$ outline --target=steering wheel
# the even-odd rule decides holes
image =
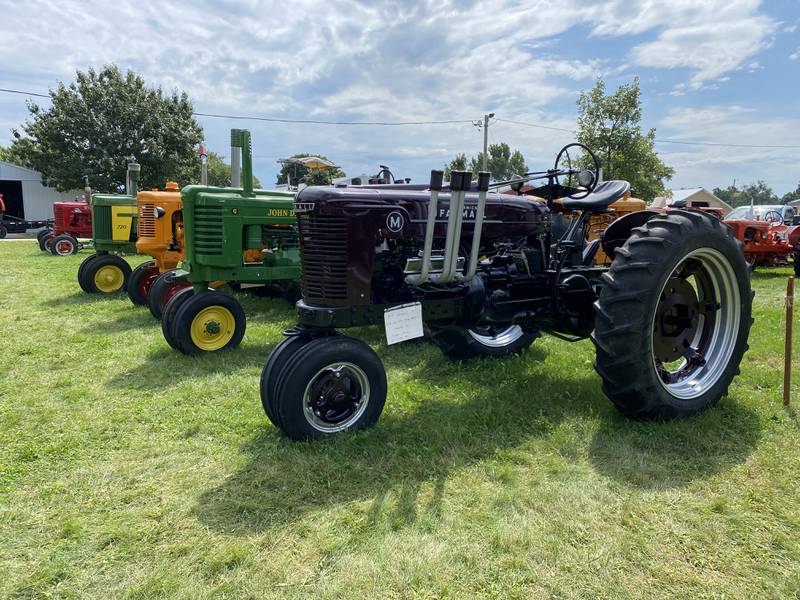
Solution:
[[[764,220],[771,223],[783,223],[783,218],[782,214],[778,211],[773,209],[766,212],[764,216]]]
[[[599,180],[600,162],[594,153],[585,145],[578,143],[572,143],[563,147],[557,155],[553,170],[553,175],[555,183],[563,187],[572,188],[583,188],[567,196],[573,199],[583,199],[593,192]],[[573,158],[570,154],[570,149],[581,151],[591,159],[590,169],[578,170],[578,164],[573,167]],[[563,176],[566,182],[560,181]]]

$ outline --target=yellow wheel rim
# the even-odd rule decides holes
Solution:
[[[221,306],[210,306],[200,311],[192,320],[190,333],[192,341],[199,349],[206,351],[214,351],[222,349],[230,342],[234,335],[236,325],[235,318],[231,311]]]
[[[117,265],[106,265],[101,267],[95,272],[94,279],[95,286],[101,293],[112,293],[118,291],[123,287],[125,278],[123,271]]]

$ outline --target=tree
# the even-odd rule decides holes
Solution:
[[[755,183],[748,184],[739,190],[734,184],[725,189],[715,188],[712,190],[715,195],[732,207],[747,206],[751,204],[760,205],[779,204],[780,200],[769,185],[761,179]]]
[[[467,170],[467,159],[466,154],[462,153],[458,153],[456,157],[447,164],[444,169],[444,177],[445,181],[448,181],[453,170],[460,170],[462,171]]]
[[[307,185],[328,185],[331,179],[346,177],[345,173],[339,168],[326,170],[318,169],[310,169],[300,164],[290,164],[284,163],[277,177],[277,184],[286,184],[288,175],[291,174],[292,183],[304,183]],[[301,158],[314,156],[327,160],[329,159],[321,154],[299,153],[292,156],[291,158]]]
[[[655,128],[643,133],[641,127],[642,114],[639,81],[636,77],[632,84],[620,86],[612,95],[606,95],[605,81],[599,79],[591,90],[581,92],[577,104],[579,110],[577,139],[596,153],[601,162],[605,179],[622,179],[630,182],[638,197],[648,202],[665,192],[665,182],[671,178],[675,171],[662,161],[654,150]]]
[[[507,143],[489,144],[488,151],[489,157],[487,167],[493,181],[500,181],[510,179],[516,175],[522,175],[528,171],[524,158],[519,150],[512,151]],[[466,154],[460,153],[449,163],[445,167],[445,180],[449,179],[452,170],[471,170],[475,179],[479,171],[483,170],[483,152],[479,152],[477,156],[470,159],[468,167]]]
[[[212,151],[208,151],[207,157],[208,163],[208,184],[212,186],[227,187],[231,185],[231,166],[225,162],[221,156]],[[261,183],[255,175],[253,177],[253,184],[255,188],[261,188]],[[197,180],[199,182],[199,174]]]
[[[798,183],[796,189],[792,191],[785,194],[781,199],[781,203],[786,204],[800,199],[800,183]]]
[[[32,102],[28,103],[29,119],[22,126],[23,133],[12,129],[13,139],[9,152],[14,161],[41,172],[45,184],[64,191],[83,187],[83,176],[88,175],[93,188],[106,191],[120,191],[124,189],[127,159],[132,156],[141,166],[141,187],[162,187],[167,179],[185,183],[195,182],[198,162],[195,147],[203,138],[202,128],[192,116],[193,108],[186,94],[175,91],[165,95],[160,88],[148,88],[141,76],[131,71],[123,73],[114,64],[99,71],[76,72],[76,80],[68,85],[60,82],[55,90],[50,90],[51,108],[44,109]]]

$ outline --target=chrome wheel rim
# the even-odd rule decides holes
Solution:
[[[360,419],[367,407],[370,397],[370,388],[368,376],[359,366],[348,362],[336,362],[322,368],[312,377],[305,389],[303,401],[303,413],[309,424],[318,431],[326,433],[335,433],[349,428]]]
[[[522,329],[519,325],[509,325],[498,328],[490,327],[477,327],[468,330],[469,335],[475,340],[486,347],[495,348],[503,348],[508,346],[520,339],[524,333]]]
[[[741,321],[741,300],[737,277],[730,262],[717,250],[710,248],[700,248],[687,255],[673,270],[662,286],[652,317],[651,342],[651,357],[660,384],[674,397],[681,400],[692,400],[707,392],[722,376],[727,368],[736,346]]]

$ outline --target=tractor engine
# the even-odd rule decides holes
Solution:
[[[354,187],[331,188],[313,187],[301,190],[295,204],[300,236],[304,303],[309,306],[352,307],[389,304],[419,300],[423,297],[437,299],[470,296],[471,317],[483,312],[497,298],[511,296],[516,285],[527,287],[539,277],[546,280],[544,246],[550,230],[550,212],[545,203],[520,196],[488,194],[475,277],[472,282],[460,281],[469,267],[472,234],[476,218],[478,193],[465,193],[461,219],[463,234],[460,241],[455,275],[449,284],[435,280],[443,268],[443,249],[447,241],[450,193],[444,190],[440,195],[434,220],[431,261],[431,281],[424,285],[410,285],[411,279],[419,276],[424,252],[430,193],[422,190]]]

